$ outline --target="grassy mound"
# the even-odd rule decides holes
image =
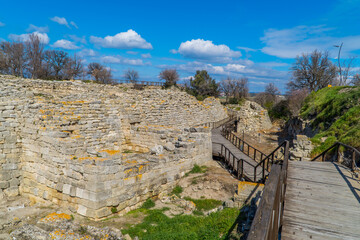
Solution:
[[[320,153],[337,141],[339,141],[357,148],[360,148],[360,87],[333,87],[322,89],[316,92],[312,92],[307,98],[301,111],[301,118],[311,120],[312,129],[317,129],[318,133],[311,139],[315,146],[316,146],[312,154],[315,155]],[[320,140],[324,137],[328,138],[323,142]]]

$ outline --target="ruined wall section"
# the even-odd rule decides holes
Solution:
[[[147,198],[159,194],[175,184],[177,179],[183,175],[196,163],[200,164],[211,158],[211,143],[210,130],[205,128],[190,128],[194,123],[220,120],[226,116],[226,112],[214,98],[208,103],[200,103],[185,93],[156,89],[147,89],[143,91],[137,91],[115,86],[108,86],[67,81],[63,82],[32,80],[6,79],[0,77],[1,90],[5,93],[0,105],[0,142],[1,156],[0,187],[5,184],[1,191],[7,193],[28,195],[33,201],[49,201],[65,206],[85,216],[99,218],[111,214],[111,207],[116,207],[120,210],[139,204]],[[184,109],[183,104],[188,104],[189,109]],[[179,101],[184,97],[185,101]]]
[[[11,84],[7,86],[2,85],[0,92],[0,198],[16,196],[19,192],[20,181],[22,180],[21,167],[21,154],[22,147],[20,134],[21,130],[20,124],[21,114],[24,109],[24,101],[20,98],[26,96],[26,92],[15,84]]]

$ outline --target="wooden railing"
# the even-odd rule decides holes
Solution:
[[[232,174],[236,176],[237,179],[241,180],[254,181],[254,178],[249,177],[250,174],[246,174],[246,170],[243,167],[247,165],[253,167],[251,168],[255,168],[255,165],[246,161],[247,160],[237,158],[226,146],[220,143],[212,143],[219,146],[220,146],[221,151],[215,154],[220,154],[216,157],[221,157],[223,161],[227,168],[231,170]]]
[[[121,84],[125,83],[130,84],[136,84],[146,86],[163,86],[164,84],[163,82],[159,82],[147,81],[141,81],[135,80],[137,81],[127,80],[122,80],[116,79],[115,81]]]
[[[228,140],[241,151],[248,156],[254,160],[260,162],[258,161],[262,161],[266,155],[266,154],[257,149],[246,142],[242,139],[238,137],[233,133],[232,133],[231,129],[227,128],[223,128],[222,133],[223,136]]]
[[[360,153],[357,149],[353,147],[340,142],[337,142],[311,160],[312,161],[323,161],[340,162],[344,165],[348,167],[353,171],[357,171],[358,169],[360,158]],[[340,157],[341,155],[342,153],[342,157]]]
[[[237,119],[235,116],[231,115],[229,115],[229,117],[223,119],[215,122],[209,122],[201,124],[196,125],[195,127],[199,127],[203,126],[204,127],[208,127],[212,129],[214,129],[220,127],[229,123],[231,123]]]
[[[253,220],[247,239],[250,240],[275,240],[279,239],[279,235],[282,224],[283,213],[284,209],[284,202],[286,187],[287,179],[287,175],[289,155],[289,142],[286,142],[284,157],[283,161],[273,165],[264,189],[262,197],[260,203]]]

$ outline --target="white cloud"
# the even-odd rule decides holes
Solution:
[[[93,57],[97,55],[97,52],[93,51],[95,50],[89,49],[84,49],[77,54],[81,57],[85,57],[90,56],[88,57]]]
[[[90,42],[96,45],[106,48],[130,49],[134,48],[143,49],[151,49],[153,48],[151,44],[149,43],[144,39],[137,33],[133,30],[131,29],[126,32],[122,32],[117,34],[113,36],[107,36],[104,38],[92,36],[90,38]]]
[[[29,37],[31,33],[26,34],[22,34],[20,35],[14,34],[9,34],[8,38],[14,41],[20,41],[24,42],[29,41]],[[50,40],[47,34],[46,33],[34,32],[31,34],[34,34],[38,36],[40,40],[40,42],[45,43],[43,44],[48,44]]]
[[[58,23],[58,24],[67,26],[69,29],[70,27],[67,21],[64,17],[60,17],[56,16],[50,19],[51,20]]]
[[[141,54],[141,57],[144,58],[151,58],[152,57],[150,53],[145,53],[147,54]]]
[[[171,50],[172,53],[178,52],[185,57],[196,59],[201,59],[213,61],[217,61],[222,62],[231,61],[232,58],[236,58],[241,56],[241,52],[232,50],[227,46],[223,44],[219,45],[215,45],[212,41],[200,39],[194,39],[190,41],[182,42],[178,50]]]
[[[72,21],[69,23],[76,28],[77,30],[78,28],[78,27],[76,23]]]
[[[73,50],[78,49],[80,48],[73,43],[73,42],[63,39],[59,40],[57,40],[52,46],[52,47],[57,48],[64,48],[62,49]]]
[[[238,49],[243,50],[246,52],[254,52],[259,50],[255,49],[254,49],[246,47],[237,47]]]
[[[133,55],[137,55],[139,53],[135,51],[128,51],[125,53]]]
[[[1,22],[0,23],[0,27],[4,27],[5,25],[5,23]]]
[[[352,51],[360,49],[360,35],[347,36],[343,37],[332,37],[331,34],[333,29],[322,26],[297,26],[293,28],[280,30],[274,29],[270,29],[266,30],[264,35],[261,39],[265,46],[262,50],[264,53],[282,58],[294,58],[298,55],[311,52],[316,49],[321,50],[329,50],[335,57],[338,50],[333,46],[343,42],[344,44],[342,51],[343,55],[347,55]]]
[[[132,59],[126,58],[119,56],[105,56],[101,58],[102,61],[106,63],[114,63],[118,64],[133,65],[140,66],[144,65],[148,65],[150,63],[144,63],[142,59]]]
[[[69,38],[76,42],[79,42],[83,44],[87,44],[87,42],[85,36],[81,37],[79,37],[75,35],[68,35]]]
[[[28,28],[25,30],[28,32],[34,32],[34,31],[42,33],[49,32],[49,30],[48,26],[40,27],[36,26],[32,24],[30,24]]]

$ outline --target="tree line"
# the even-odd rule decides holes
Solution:
[[[50,49],[45,50],[45,46],[36,34],[30,34],[28,40],[24,42],[14,42],[5,41],[0,43],[0,73],[5,74],[10,74],[19,77],[38,79],[59,80],[68,80],[78,78],[82,76],[89,75],[93,77],[97,81],[104,83],[110,83],[112,80],[111,70],[107,68],[99,63],[91,63],[85,68],[83,61],[80,57],[75,54],[71,56],[66,51]]]

